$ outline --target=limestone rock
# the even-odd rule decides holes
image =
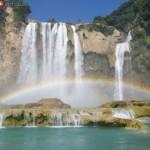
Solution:
[[[121,37],[121,33],[119,31],[115,30],[114,31],[113,35],[109,36],[105,36],[103,33],[94,31],[89,31],[86,29],[81,29],[83,30],[79,30],[78,32],[80,39],[82,48],[84,53],[90,53],[88,52],[92,53],[91,52],[103,55],[106,55],[108,58],[110,66],[114,66],[114,54],[116,43]]]

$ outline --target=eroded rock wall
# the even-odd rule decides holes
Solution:
[[[16,77],[19,69],[19,65],[21,52],[21,46],[22,36],[24,31],[24,27],[18,28],[15,26],[14,19],[14,13],[12,9],[8,7],[6,10],[7,16],[6,18],[5,25],[3,28],[3,33],[0,33],[1,34],[0,41],[0,85],[5,85],[12,84],[16,81]]]

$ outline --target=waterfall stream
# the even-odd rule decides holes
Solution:
[[[21,57],[20,70],[18,79],[18,83],[31,84],[36,83],[37,79],[37,59],[36,42],[36,36],[37,38],[36,29],[36,23],[29,23],[31,24],[27,25],[23,39],[21,53]]]
[[[76,113],[68,113],[62,112],[64,113],[53,113],[49,115],[49,119],[50,127],[81,127],[82,123],[81,122],[81,115]]]
[[[129,31],[128,36],[126,41],[122,43],[118,43],[116,46],[116,50],[115,55],[116,59],[115,66],[115,79],[116,83],[115,84],[114,99],[117,100],[123,100],[124,98],[123,92],[124,94],[123,87],[123,74],[124,60],[125,52],[131,53],[130,52],[130,47],[129,43],[131,39],[132,41],[131,31],[130,33]]]
[[[0,114],[0,128],[3,128],[3,118],[4,118],[3,114]]]
[[[135,117],[134,112],[131,110],[126,109],[122,108],[116,108],[118,109],[113,109],[112,112],[113,117],[117,118],[126,119],[134,119]]]
[[[77,32],[76,34],[76,30],[75,26],[71,25],[73,26],[71,26],[73,31],[74,37],[74,41],[75,55],[75,76],[78,80],[79,79],[83,76],[84,73],[83,68],[83,58],[84,60],[82,52],[79,38]]]

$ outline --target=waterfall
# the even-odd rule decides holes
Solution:
[[[73,31],[74,37],[74,42],[75,56],[75,76],[78,80],[79,79],[83,76],[84,73],[83,68],[83,60],[84,58],[82,52],[79,38],[77,32],[76,34],[76,30],[75,26],[71,25],[73,26],[71,26]]]
[[[113,117],[117,118],[126,119],[134,119],[135,117],[134,116],[134,112],[131,110],[120,108],[116,108],[118,109],[113,109],[112,112]]]
[[[37,126],[36,125],[36,121],[35,112],[31,113],[28,114],[30,115],[26,115],[25,118],[25,119],[29,121],[28,122],[26,126],[26,128],[36,128]]]
[[[81,121],[80,114],[72,114],[71,117],[73,119],[71,119],[73,126],[78,127],[81,125]]]
[[[65,24],[61,23],[59,26],[57,33],[56,42],[56,44],[54,54],[54,75],[61,77],[65,77],[67,69],[66,67],[66,63],[67,49],[67,44],[68,40],[67,33],[67,29]]]
[[[66,62],[68,37],[67,34],[67,28],[65,23],[57,23],[53,24],[49,23],[39,23],[41,24],[33,23],[29,23],[27,27],[26,28],[25,33],[23,38],[21,54],[21,59],[19,75],[18,79],[18,83],[22,85],[34,84],[45,81],[53,79],[64,79],[66,75],[67,71]]]
[[[77,113],[73,113],[63,112],[64,113],[58,112],[60,113],[53,113],[49,115],[50,122],[49,120],[50,126],[55,127],[80,127],[81,125],[81,115]]]
[[[50,115],[50,117],[52,121],[52,126],[63,126],[62,113],[54,113]]]
[[[67,27],[65,23],[38,23],[40,24],[31,22],[27,25],[23,39],[22,43],[20,67],[18,79],[18,84],[23,85],[30,85],[35,84],[40,82],[44,82],[49,80],[58,79],[65,79],[67,75],[68,70],[67,65],[67,61],[68,37]],[[74,57],[75,61],[74,62],[74,66],[75,78],[78,79],[82,77],[84,73],[83,68],[83,56],[81,48],[80,42],[75,26],[72,25],[73,34],[74,42]]]
[[[131,53],[130,52],[130,48],[129,41],[132,40],[131,31],[130,33],[129,31],[128,36],[126,41],[122,43],[118,43],[116,46],[115,57],[116,57],[115,68],[115,79],[116,83],[115,84],[114,99],[117,100],[122,100],[124,99],[123,90],[123,74],[124,60],[125,52]]]
[[[20,70],[18,79],[18,83],[20,84],[24,83],[25,84],[32,84],[36,82],[37,80],[37,59],[36,42],[36,35],[37,37],[36,30],[36,23],[29,23],[31,24],[27,25],[23,39],[21,53],[21,57]]]
[[[0,114],[0,128],[3,128],[3,118],[4,118],[3,114]]]
[[[32,118],[32,127],[36,127],[35,117],[35,113],[33,113]]]

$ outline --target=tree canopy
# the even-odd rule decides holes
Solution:
[[[95,17],[93,23],[102,23],[116,27],[116,28],[126,32],[134,27],[139,25],[145,29],[148,34],[150,34],[150,32],[148,26],[150,26],[150,5],[149,0],[129,0],[120,6],[117,10],[113,11],[110,15],[104,17],[98,16]]]

